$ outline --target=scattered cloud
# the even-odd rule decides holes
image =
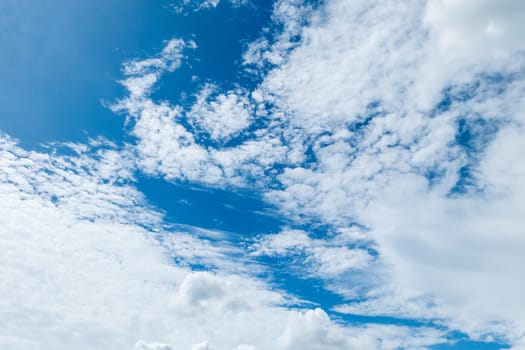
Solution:
[[[310,274],[325,279],[335,278],[336,277],[354,270],[362,270],[368,267],[372,264],[374,259],[367,250],[360,248],[354,248],[346,246],[342,237],[337,237],[330,239],[316,239],[310,238],[306,232],[298,230],[288,230],[276,234],[266,235],[259,238],[251,247],[252,255],[256,256],[285,257],[291,257],[300,260],[296,263],[302,267],[298,273]]]
[[[371,288],[362,297],[371,299],[346,310],[380,312],[379,300],[411,301],[412,311],[383,305],[384,313],[396,317],[425,317],[442,320],[443,324],[482,339],[483,334],[495,334],[517,344],[525,329],[519,297],[523,292],[518,271],[510,267],[523,264],[512,248],[522,246],[523,209],[520,200],[524,172],[521,135],[523,131],[523,43],[519,36],[524,8],[512,0],[504,3],[439,1],[380,2],[329,0],[315,7],[303,1],[281,0],[274,5],[274,29],[248,46],[243,58],[247,70],[257,67],[262,82],[250,91],[215,91],[211,99],[206,87],[190,109],[152,101],[145,92],[139,109],[126,109],[137,121],[132,133],[138,138],[137,151],[141,156],[140,166],[169,180],[197,182],[212,186],[254,186],[289,217],[308,222],[319,221],[340,230],[357,223],[366,229],[362,233],[377,251],[383,268],[370,271],[390,278],[383,283],[397,288]],[[327,280],[341,274],[352,250],[324,239],[312,239],[299,230],[265,237],[258,244],[259,254],[287,254],[301,250]],[[199,136],[204,131],[213,140],[227,139],[242,131],[242,137],[230,144],[205,143]],[[168,71],[160,66],[157,75]],[[182,123],[187,117],[193,124]]]
[[[525,336],[522,275],[525,219],[525,143],[524,66],[522,26],[525,8],[516,1],[364,1],[328,0],[315,6],[301,0],[281,0],[274,3],[272,25],[262,37],[249,44],[242,58],[247,71],[257,70],[258,85],[224,90],[213,84],[204,85],[189,108],[151,97],[163,75],[180,68],[186,55],[197,43],[172,38],[156,56],[125,62],[123,70],[126,95],[111,108],[126,115],[133,144],[118,146],[101,139],[85,144],[56,144],[41,152],[26,151],[5,135],[0,136],[0,227],[0,271],[2,276],[0,314],[6,325],[0,332],[0,343],[8,348],[72,348],[201,349],[419,349],[446,341],[446,331],[434,328],[367,324],[352,326],[334,321],[321,309],[293,310],[288,297],[254,276],[264,268],[250,259],[257,256],[294,257],[299,273],[325,279],[329,288],[348,298],[348,272],[359,270],[368,278],[351,300],[334,308],[338,313],[426,320],[481,340],[502,339],[519,349]],[[133,185],[136,169],[150,176],[223,188],[251,187],[297,224],[319,223],[331,228],[325,235],[315,236],[304,230],[289,229],[259,237],[247,251],[214,235],[206,238],[172,229]],[[220,1],[186,2],[181,5],[196,9],[215,8]]]
[[[182,13],[188,15],[187,11],[197,11],[214,9],[220,4],[221,0],[179,0],[169,6],[177,13]],[[223,1],[235,8],[245,6],[247,6],[251,4],[250,0],[227,0]]]

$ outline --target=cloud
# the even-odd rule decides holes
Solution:
[[[135,345],[135,350],[171,350],[173,349],[169,346],[165,344],[151,343],[146,343],[142,341],[138,341]]]
[[[302,218],[319,217],[324,223],[343,226],[358,222],[366,227],[391,273],[396,289],[387,293],[380,304],[371,297],[382,290],[371,291],[363,297],[372,299],[350,309],[355,313],[386,314],[391,316],[441,319],[445,325],[468,332],[475,338],[495,334],[517,342],[524,330],[520,311],[510,309],[521,304],[519,295],[523,293],[518,271],[512,267],[523,265],[511,246],[522,247],[523,206],[518,202],[522,192],[523,162],[522,146],[517,135],[523,131],[523,71],[515,62],[524,62],[519,53],[524,47],[518,38],[512,39],[518,21],[508,23],[509,40],[486,45],[470,37],[469,21],[485,23],[491,4],[470,4],[479,12],[463,11],[465,6],[452,2],[406,3],[400,4],[387,1],[377,4],[331,1],[301,30],[301,43],[288,54],[283,64],[271,70],[259,88],[264,96],[282,111],[306,142],[313,140],[311,148],[315,161],[307,166],[287,168],[277,177],[285,189],[270,192],[266,197],[289,214]],[[440,34],[457,30],[459,43],[443,43]],[[449,46],[464,42],[465,52],[447,54]],[[507,12],[506,4],[494,12],[496,19]],[[409,307],[400,310],[389,299]],[[516,3],[516,17],[524,14]],[[436,15],[434,6],[443,12]]]
[[[225,93],[221,93],[211,99],[212,91],[217,89],[212,86],[208,85],[202,89],[197,97],[197,101],[193,104],[191,109],[188,114],[189,119],[197,128],[202,130],[208,134],[212,140],[222,141],[226,141],[240,132],[251,124],[250,120],[253,114],[251,101],[239,91],[238,92],[232,91]]]
[[[345,273],[352,271],[365,269],[371,265],[374,259],[367,250],[359,248],[351,248],[345,245],[344,238],[340,236],[329,240],[317,239],[310,238],[306,232],[298,230],[288,230],[276,234],[266,235],[259,238],[251,247],[253,255],[258,256],[263,255],[273,257],[292,257],[300,260],[295,263],[301,265],[301,270],[296,272],[300,274],[311,274],[317,277],[326,279],[335,278]]]
[[[240,91],[231,91],[225,94],[219,94],[209,102],[210,86],[205,87],[200,93],[196,103],[190,111],[186,111],[180,106],[172,105],[168,101],[156,102],[151,99],[152,88],[162,75],[180,66],[183,49],[196,47],[193,42],[186,43],[175,38],[167,43],[166,48],[155,58],[126,62],[124,70],[125,74],[128,67],[140,67],[131,69],[129,75],[120,83],[128,89],[128,95],[111,107],[114,112],[126,112],[132,126],[131,134],[139,140],[136,148],[139,166],[148,174],[160,174],[171,180],[182,180],[215,185],[246,185],[263,179],[265,174],[270,171],[275,163],[298,155],[287,154],[288,148],[274,135],[267,135],[259,129],[252,132],[254,135],[233,148],[205,145],[199,138],[199,132],[204,132],[212,139],[225,140],[247,127],[255,109],[251,100]],[[186,118],[191,124],[185,126],[181,121]],[[163,63],[149,63],[159,61]]]
[[[323,223],[339,233],[357,224],[363,228],[358,238],[379,253],[368,279],[384,284],[366,283],[359,302],[338,307],[343,312],[429,319],[483,340],[496,336],[517,345],[525,332],[521,296],[524,292],[518,267],[524,264],[518,253],[523,244],[523,155],[523,55],[524,43],[520,34],[524,8],[518,2],[394,1],[386,0],[381,2],[329,0],[316,7],[294,0],[283,0],[275,3],[271,33],[249,44],[243,58],[247,70],[257,68],[261,83],[250,91],[246,86],[233,91],[202,89],[194,106],[187,108],[153,100],[150,93],[161,75],[173,70],[163,54],[131,64],[133,74],[123,81],[129,93],[117,106],[135,121],[130,131],[136,138],[137,165],[148,174],[162,175],[170,181],[186,181],[219,187],[250,186],[262,192],[267,201],[277,206],[285,216],[306,223]],[[333,284],[333,290],[345,290],[343,272],[356,266],[368,268],[368,254],[347,247],[356,242],[311,238],[301,230],[262,237],[254,247],[258,254],[281,256],[299,253],[306,255],[307,267]],[[336,330],[320,331],[318,346],[348,346]],[[293,344],[304,344],[302,336],[295,336],[292,320],[288,336],[282,336],[282,348],[293,348]],[[321,312],[298,315],[299,323],[326,325]]]
[[[484,56],[488,54],[488,58],[499,58],[511,54],[515,51],[523,50],[525,43],[522,35],[525,12],[524,4],[518,1],[509,0],[496,3],[489,1],[454,1],[432,0],[427,3],[425,11],[424,20],[437,38],[439,47],[453,57],[468,58],[472,61],[480,62],[485,60]]]
[[[210,10],[217,8],[220,4],[220,0],[179,0],[169,6],[177,13],[182,13],[187,16],[189,10],[193,11]],[[247,6],[251,4],[250,0],[229,0],[225,1],[230,5],[235,8],[245,6]]]
[[[0,331],[0,346],[12,349],[31,349],[43,347],[57,349],[90,349],[94,348],[135,349],[209,348],[226,349],[303,349],[307,338],[310,348],[346,349],[350,343],[356,348],[369,349],[371,339],[383,338],[390,341],[412,344],[412,340],[400,338],[397,334],[413,331],[402,327],[393,333],[386,331],[375,334],[373,329],[344,327],[329,319],[322,310],[294,311],[284,306],[289,302],[286,297],[241,269],[229,269],[235,262],[227,257],[231,252],[186,234],[166,230],[161,216],[132,185],[133,152],[119,148],[103,140],[96,140],[86,145],[70,145],[58,153],[59,143],[48,147],[48,152],[25,151],[6,135],[0,137],[1,162],[0,177],[0,209],[3,214],[0,220],[0,270],[3,282],[0,286],[0,318],[5,326]],[[173,263],[176,258],[190,262],[203,257],[215,263],[216,273],[192,271],[186,265]],[[201,247],[202,253],[182,255],[179,249],[172,249],[179,239]],[[443,341],[443,334],[421,329],[413,332],[424,332],[427,344]],[[373,332],[364,338],[360,332]],[[376,349],[390,349],[379,344]]]
[[[424,328],[413,331],[403,327],[391,326],[373,326],[369,328],[355,329],[356,333],[351,337],[343,328],[333,327],[325,312],[320,309],[316,309],[303,312],[290,313],[288,322],[282,336],[277,341],[279,348],[286,349],[306,349],[310,350],[325,349],[395,349],[401,347],[408,349],[412,349],[423,348],[433,343],[438,343],[442,341],[440,332]],[[386,337],[378,336],[378,334],[386,335]]]

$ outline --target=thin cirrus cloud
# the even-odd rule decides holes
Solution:
[[[133,142],[122,147],[103,140],[93,140],[88,144],[50,145],[48,151],[25,151],[6,135],[1,136],[2,167],[0,171],[2,271],[0,314],[8,326],[0,330],[0,344],[13,349],[45,348],[186,349],[421,349],[447,341],[448,331],[460,331],[477,340],[506,342],[517,349],[524,343],[525,322],[522,298],[525,288],[522,281],[525,175],[523,49],[522,26],[525,8],[520,2],[458,1],[361,1],[327,0],[317,5],[297,0],[280,0],[275,3],[272,24],[259,39],[247,44],[243,59],[245,72],[258,82],[221,91],[221,84],[209,83],[193,94],[195,102],[190,107],[153,98],[163,76],[177,70],[198,45],[190,40],[170,39],[157,56],[124,62],[122,83],[127,93],[110,108],[125,115]],[[290,228],[253,238],[245,245],[195,235],[190,229],[183,233],[164,222],[163,216],[135,187],[135,170],[167,180],[229,189],[255,189],[293,223],[329,227],[323,234]],[[256,276],[272,268],[257,261],[263,257],[290,258],[294,274],[320,279],[344,300],[331,310],[293,308],[295,297]],[[422,322],[428,326],[402,326],[368,323],[349,325],[332,320],[326,311],[340,315],[383,316]],[[68,155],[59,155],[55,147],[68,147]]]

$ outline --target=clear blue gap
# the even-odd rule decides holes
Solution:
[[[194,95],[206,83],[212,83],[218,85],[222,91],[227,91],[240,85],[251,90],[257,84],[244,76],[242,72],[242,54],[247,43],[252,41],[259,36],[263,27],[269,24],[273,5],[273,1],[260,1],[253,1],[251,6],[232,7],[227,1],[221,1],[217,7],[213,9],[189,12],[189,15],[171,13],[172,20],[177,22],[179,26],[173,35],[189,40],[194,40],[198,46],[195,50],[186,50],[189,60],[178,74],[167,74],[159,81],[159,89],[151,96],[155,99],[172,101],[189,109],[195,100]],[[194,75],[197,79],[193,80]]]
[[[490,121],[479,117],[477,118],[460,118],[457,122],[457,131],[455,141],[466,150],[467,154],[472,157],[476,155],[484,149],[493,138],[499,128],[499,121]]]
[[[226,231],[234,234],[231,238],[234,243],[254,235],[274,232],[278,232],[281,226],[286,225],[285,220],[278,215],[273,208],[263,201],[258,192],[245,189],[228,190],[213,188],[207,188],[202,186],[184,183],[171,183],[159,178],[149,177],[139,174],[136,185],[139,190],[144,193],[149,202],[166,212],[165,222],[190,225],[208,229]]]
[[[489,342],[474,341],[469,339],[468,335],[458,331],[453,331],[449,333],[447,338],[449,339],[450,343],[446,343],[435,345],[430,347],[430,349],[435,350],[493,350],[508,349],[511,347],[509,345],[499,341]]]
[[[274,268],[270,271],[259,275],[259,277],[267,280],[279,289],[283,290],[300,299],[303,303],[293,305],[292,307],[310,309],[313,307],[319,307],[326,311],[333,319],[348,325],[362,325],[370,323],[385,324],[413,327],[419,327],[424,326],[444,329],[444,327],[427,320],[421,320],[384,316],[369,316],[339,313],[332,310],[333,307],[349,302],[344,297],[325,288],[325,281],[320,278],[310,277],[299,277],[290,266],[297,265],[300,259],[296,257],[261,257],[258,261]]]
[[[262,199],[257,191],[241,190],[235,191],[209,188],[180,183],[171,183],[159,178],[152,178],[139,174],[136,185],[139,190],[145,194],[149,202],[166,213],[165,221],[167,225],[190,225],[207,229],[225,231],[231,234],[219,240],[224,240],[238,246],[246,246],[253,243],[255,239],[261,235],[279,233],[284,227],[292,229],[301,229],[309,233],[312,238],[325,239],[334,235],[333,230],[330,226],[312,223],[302,224],[285,220],[270,206]],[[305,257],[298,253],[291,257],[261,257],[254,259],[268,268],[267,272],[259,277],[270,279],[279,287],[302,299],[315,303],[327,310],[345,301],[343,297],[327,289],[324,282],[320,279],[302,277],[302,273],[299,269]],[[355,244],[348,247],[366,249],[374,256],[378,254],[372,248]],[[194,267],[198,269],[210,269],[211,267],[196,263]],[[202,237],[213,242],[218,240],[212,237]],[[179,264],[183,261],[174,260]]]
[[[293,307],[298,307],[311,308],[312,304],[328,311],[333,307],[344,302],[344,298],[336,293],[330,291],[325,288],[325,282],[319,278],[307,278],[299,277],[294,269],[291,265],[297,265],[297,260],[293,257],[274,257],[262,256],[256,260],[272,268],[258,277],[269,281],[273,285],[279,289],[299,298],[305,304],[297,304]]]
[[[441,344],[430,346],[429,349],[434,350],[493,350],[510,349],[511,347],[506,344],[495,342],[483,342],[468,340],[458,340],[453,338],[449,340],[453,342],[450,344]]]
[[[470,161],[469,163],[461,167],[458,174],[459,178],[456,184],[450,191],[449,195],[452,196],[464,194],[477,190],[476,185],[476,179],[475,168],[478,163],[478,158],[494,138],[500,127],[501,122],[495,121],[489,121],[480,117],[475,118],[460,118],[457,122],[457,131],[455,141],[466,153]]]

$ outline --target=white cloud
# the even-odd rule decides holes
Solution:
[[[165,344],[153,343],[146,343],[142,341],[138,341],[135,345],[135,350],[171,350],[173,349],[169,346]]]
[[[261,236],[252,246],[252,254],[256,256],[260,255],[273,256],[294,257],[305,255],[305,257],[299,257],[299,261],[295,263],[300,266],[301,270],[296,272],[301,274],[312,275],[326,279],[331,279],[354,270],[362,270],[370,266],[373,261],[373,257],[365,250],[361,248],[352,248],[345,246],[346,241],[339,236],[331,239],[316,239],[310,238],[306,232],[298,230],[288,230],[276,234]]]
[[[194,126],[194,130],[180,123],[184,110],[179,106],[174,106],[166,101],[157,103],[150,98],[151,90],[162,75],[179,66],[183,48],[193,48],[195,44],[182,42],[176,38],[166,44],[173,49],[164,49],[159,56],[163,64],[150,64],[151,58],[144,63],[140,61],[132,61],[125,64],[140,67],[147,66],[149,70],[133,69],[134,73],[120,82],[128,89],[128,95],[111,108],[115,111],[127,113],[133,124],[131,133],[138,139],[137,149],[139,166],[148,174],[160,174],[171,180],[184,180],[207,184],[222,185],[228,184],[245,185],[250,182],[263,180],[266,172],[270,171],[275,163],[296,157],[296,151],[288,155],[289,150],[276,135],[265,135],[277,126],[268,129],[255,131],[255,138],[250,139],[233,148],[214,148],[197,142],[195,133],[201,129],[205,131],[213,138],[225,140],[246,127],[254,111],[248,98],[237,92],[220,93],[213,101],[206,101],[210,89],[204,88],[192,110],[188,112],[187,116]],[[174,53],[165,56],[166,51]]]
[[[203,8],[214,7],[212,8],[217,7],[218,3],[219,5],[219,0],[205,0],[201,5]]]
[[[333,327],[325,312],[319,309],[302,312],[294,312],[290,313],[286,327],[282,335],[277,341],[279,348],[284,349],[306,349],[310,350],[331,349],[396,349],[401,347],[405,349],[421,349],[432,344],[443,342],[442,335],[439,331],[424,328],[413,330],[404,327],[390,326],[372,326],[368,328],[355,328],[352,333],[347,333],[344,328]]]
[[[133,110],[138,107],[139,101],[150,93],[152,88],[158,80],[162,72],[171,72],[180,67],[183,57],[183,50],[186,48],[195,48],[196,44],[192,41],[186,42],[180,39],[171,39],[165,43],[165,45],[160,54],[156,57],[143,60],[131,60],[124,63],[123,72],[126,78],[120,82],[128,91],[130,95],[128,99],[119,103],[112,107],[113,111],[117,111],[129,109]]]
[[[198,128],[208,133],[213,140],[226,141],[240,132],[251,124],[250,120],[253,114],[251,103],[247,97],[243,96],[241,91],[230,91],[224,94],[221,93],[216,96],[211,96],[214,90],[217,90],[212,86],[206,85],[197,96],[197,101],[193,104],[191,109],[188,114],[189,120]]]
[[[147,173],[164,175],[168,180],[184,180],[219,186],[255,184],[269,202],[276,204],[288,216],[302,220],[322,222],[343,229],[356,222],[366,226],[360,238],[372,242],[384,264],[381,274],[386,287],[368,290],[363,303],[338,308],[351,312],[440,319],[444,324],[482,338],[493,332],[517,344],[525,331],[521,297],[525,290],[518,267],[524,263],[517,252],[523,245],[523,157],[523,58],[522,19],[525,9],[517,2],[399,1],[387,0],[381,2],[330,0],[315,9],[300,1],[285,0],[276,2],[273,19],[281,30],[272,38],[264,37],[250,44],[243,58],[246,64],[268,72],[254,92],[216,92],[218,98],[201,97],[189,115],[194,127],[179,122],[189,112],[165,102],[157,103],[148,96],[159,76],[170,69],[153,58],[136,64],[139,73],[129,78],[129,95],[119,105],[136,120],[132,132],[137,138],[138,163]],[[296,232],[264,237],[257,248],[261,254],[286,254],[296,249],[307,253],[317,273],[331,279],[355,265],[353,252],[340,242],[328,243]],[[213,146],[199,141],[197,135],[203,130],[219,141],[252,127],[240,144],[231,147]],[[331,333],[318,344],[338,344],[340,337]],[[282,344],[303,342],[291,331]],[[323,317],[301,315],[323,324]],[[388,299],[399,301],[406,308],[396,307]],[[373,269],[370,280],[378,279]],[[263,120],[262,128],[252,124]]]
[[[525,17],[525,5],[522,1],[508,0],[496,2],[486,0],[478,1],[432,0],[427,3],[424,19],[437,37],[439,47],[452,57],[468,58],[472,61],[482,62],[487,58],[500,58],[518,50],[523,50],[525,43],[522,33],[524,29]]]

